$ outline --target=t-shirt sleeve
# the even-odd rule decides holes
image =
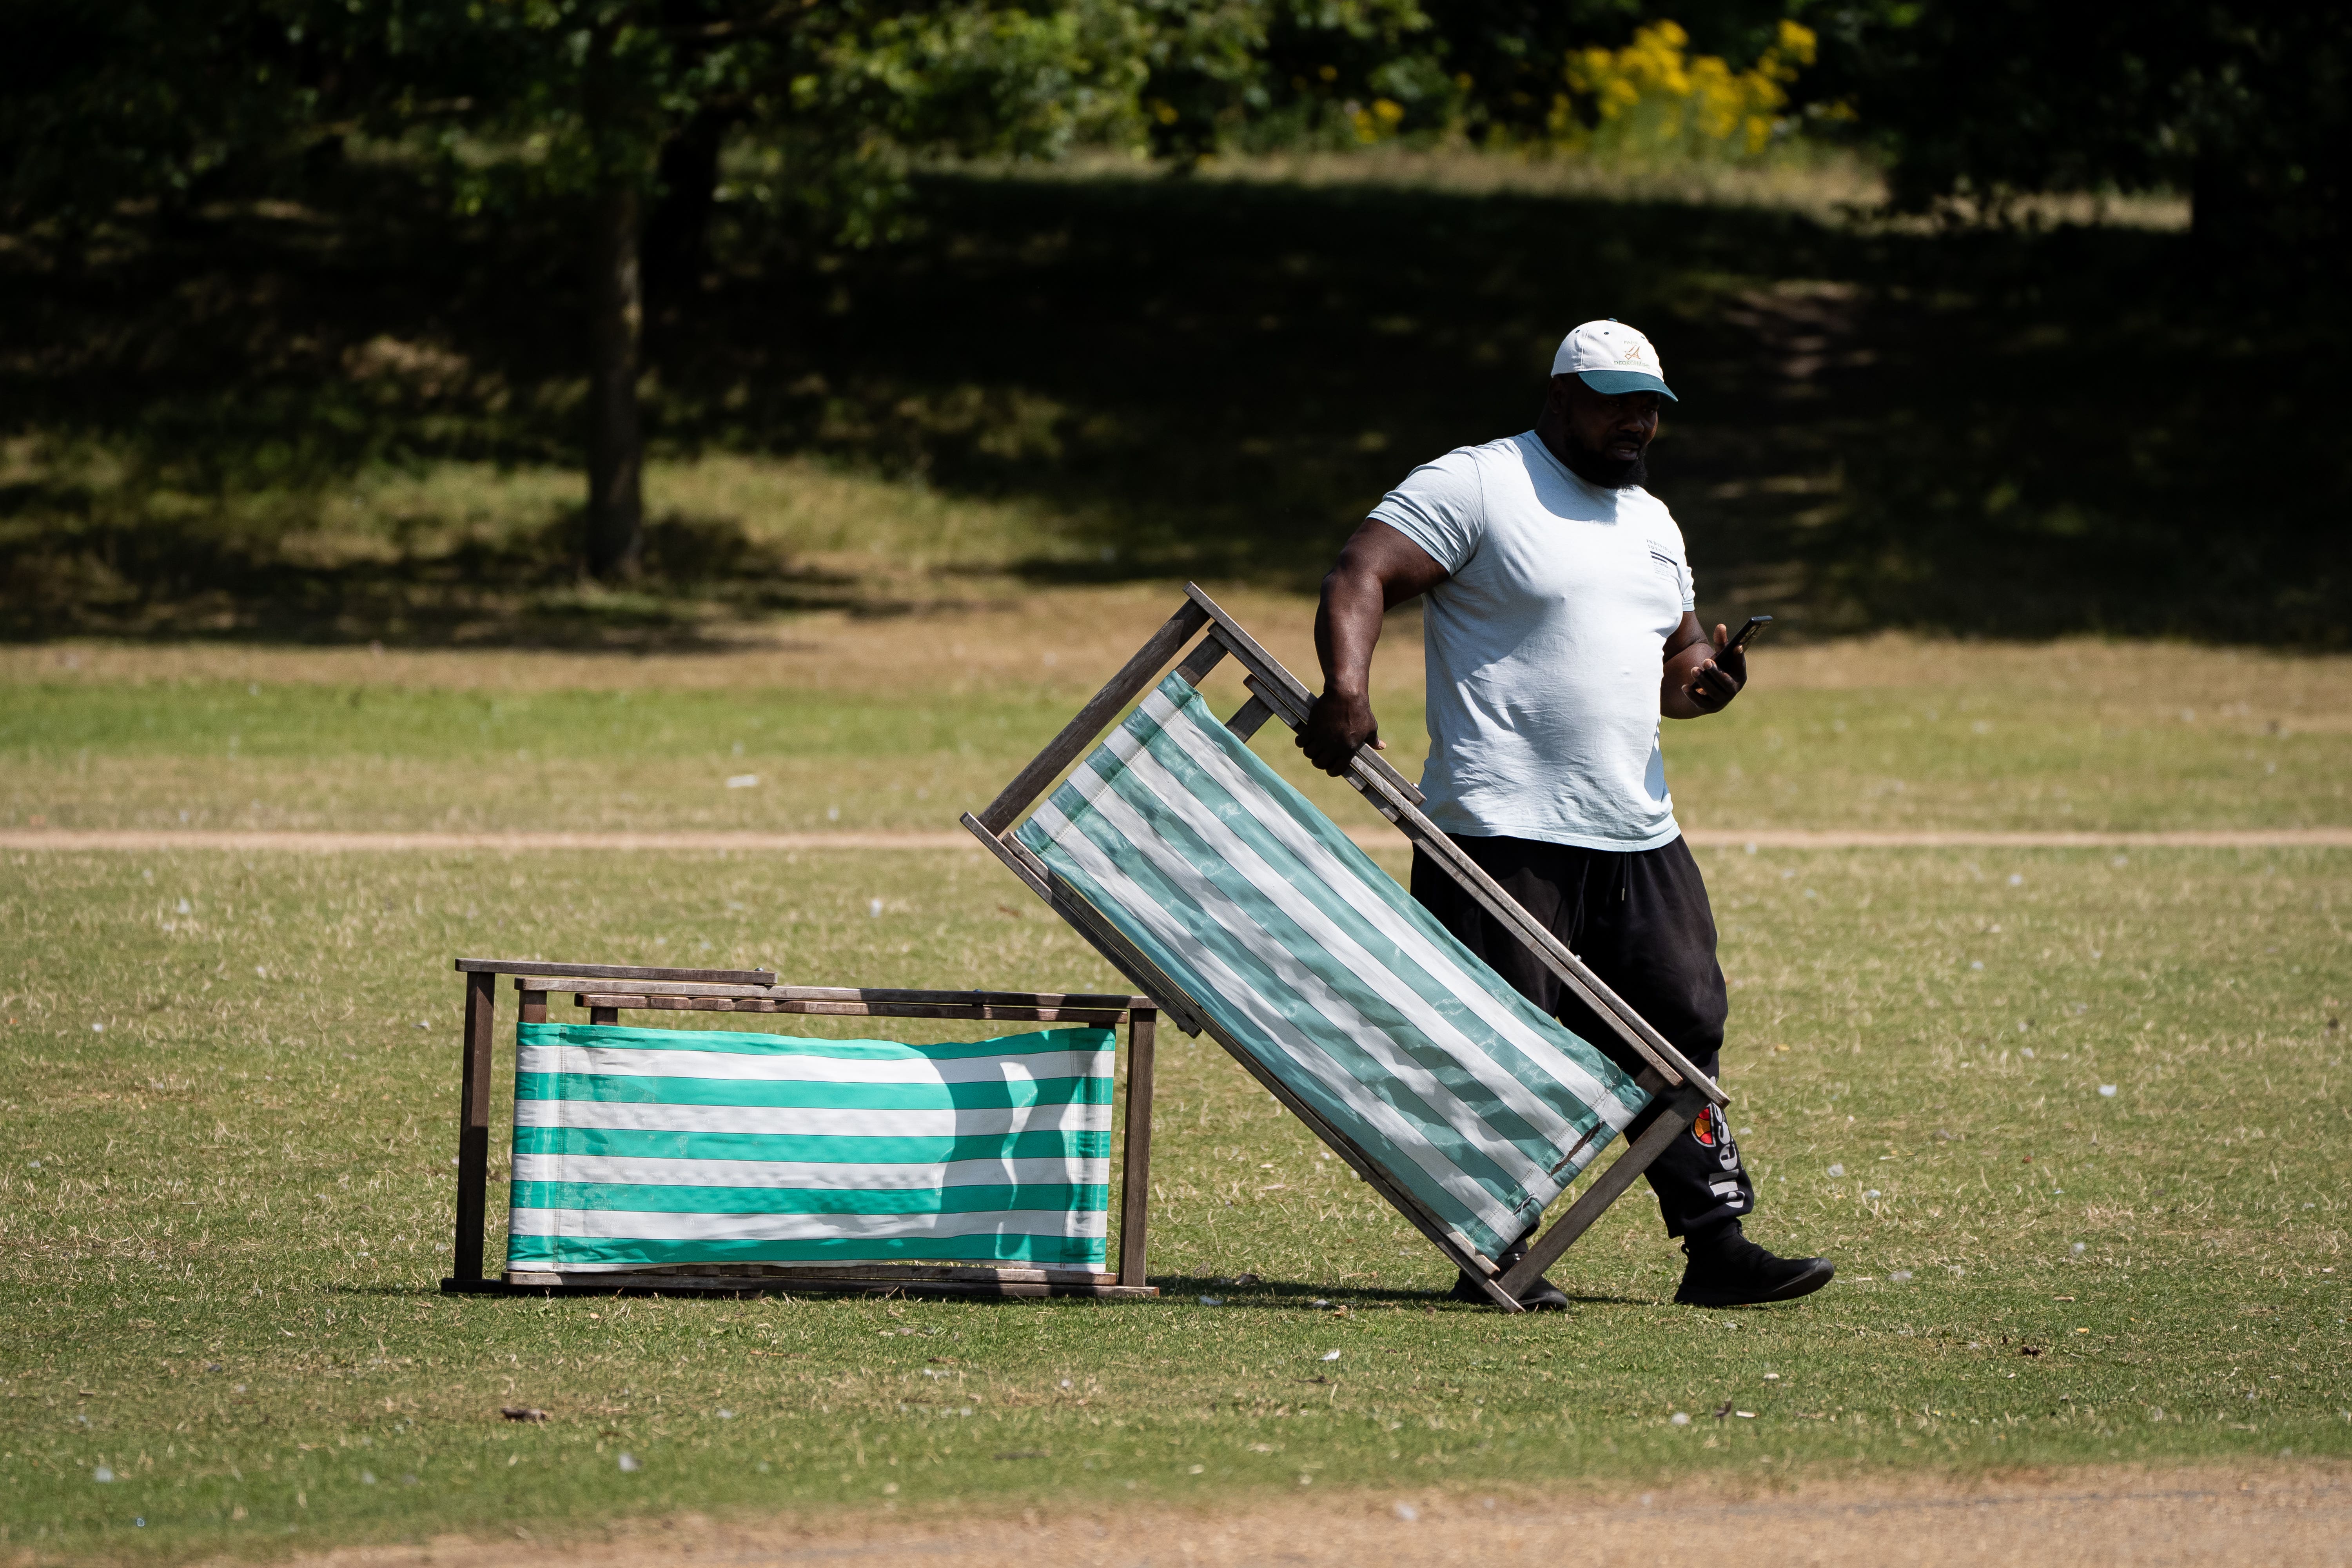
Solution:
[[[1483,486],[1475,458],[1469,448],[1460,448],[1414,469],[1371,510],[1369,517],[1390,524],[1423,550],[1450,575],[1458,572],[1482,543],[1486,530]]]
[[[1696,604],[1696,577],[1688,563],[1686,548],[1678,527],[1661,503],[1660,508],[1660,524],[1653,539],[1652,551],[1669,558],[1678,580],[1682,595],[1682,608],[1686,612],[1694,610]]]

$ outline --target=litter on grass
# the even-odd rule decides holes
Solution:
[[[625,1452],[619,1455],[617,1460],[618,1468],[624,1473],[636,1473],[641,1468],[639,1461],[632,1455]]]
[[[1906,1269],[1896,1269],[1889,1272],[1886,1278],[1891,1282],[1909,1282],[1914,1277],[1913,1272]]]
[[[1339,1349],[1334,1349],[1322,1355],[1319,1359],[1326,1363],[1334,1362],[1340,1358],[1341,1352]]]
[[[2112,1098],[2117,1094],[2117,1085],[2105,1084],[2098,1087],[2098,1092],[2102,1097]]]

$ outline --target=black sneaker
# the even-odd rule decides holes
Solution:
[[[1674,1300],[1678,1304],[1714,1308],[1756,1305],[1790,1300],[1812,1293],[1832,1281],[1835,1265],[1822,1258],[1783,1259],[1746,1238],[1737,1220],[1706,1237],[1686,1237],[1683,1247],[1689,1260]]]

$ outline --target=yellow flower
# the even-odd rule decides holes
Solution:
[[[1562,74],[1570,93],[1589,102],[1597,126],[1587,127],[1568,94],[1556,98],[1549,120],[1554,137],[1573,146],[1599,142],[1633,153],[1735,151],[1747,156],[1759,155],[1769,144],[1790,83],[1816,58],[1817,36],[1794,21],[1781,21],[1773,42],[1747,71],[1734,71],[1721,57],[1688,55],[1689,34],[1671,19],[1638,27],[1631,43],[1620,51],[1591,47],[1570,52]]]

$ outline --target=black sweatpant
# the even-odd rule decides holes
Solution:
[[[1643,852],[1598,851],[1511,837],[1455,836],[1454,841],[1699,1069],[1715,1077],[1728,1010],[1726,983],[1717,960],[1717,933],[1700,871],[1683,840]],[[1644,1064],[1522,944],[1422,852],[1416,850],[1410,882],[1412,895],[1520,993],[1631,1072]],[[1709,1106],[1685,1135],[1677,1137],[1647,1170],[1670,1237],[1703,1230],[1752,1212],[1755,1193],[1722,1112]],[[1627,1132],[1628,1142],[1654,1121],[1654,1105]]]

